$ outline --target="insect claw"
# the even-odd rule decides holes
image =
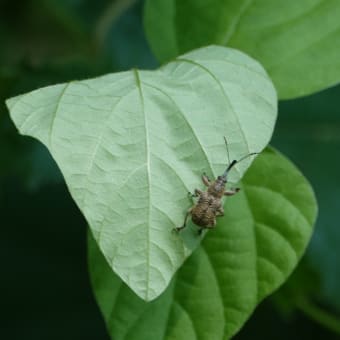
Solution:
[[[172,230],[177,233],[178,233],[183,229],[187,226],[186,225],[182,225],[184,226],[173,228]]]
[[[172,231],[172,233],[174,233],[178,234],[180,230],[179,228],[173,228]]]

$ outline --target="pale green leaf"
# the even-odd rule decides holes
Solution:
[[[133,294],[129,288],[112,272],[90,236],[89,241],[89,265],[92,282],[97,301],[103,314],[110,336],[116,340],[128,339],[149,340],[212,340],[230,339],[241,327],[261,300],[280,286],[292,271],[303,253],[311,236],[317,210],[315,198],[311,187],[299,171],[286,159],[272,149],[267,149],[258,157],[249,170],[243,180],[242,193],[227,202],[225,216],[216,229],[209,232],[202,244],[181,268],[166,291],[157,299],[150,303],[146,303]]]
[[[231,155],[234,160],[253,151],[261,151],[270,140],[276,117],[276,95],[273,85],[259,64],[244,54],[235,50],[212,46],[186,54],[156,71],[132,71],[107,75],[99,78],[46,87],[12,99],[7,102],[13,120],[21,133],[36,137],[47,146],[62,172],[72,196],[85,216],[106,259],[116,273],[143,299],[152,300],[166,288],[175,272],[201,240],[195,228],[189,228],[180,234],[174,233],[172,229],[182,225],[185,213],[192,203],[187,194],[196,187],[201,187],[200,175],[205,171],[213,178],[226,168],[227,159],[223,136],[227,136]],[[250,164],[251,158],[235,167],[230,179],[237,181]]]
[[[147,0],[145,11],[145,26],[151,47],[160,61],[165,61],[191,49],[211,44],[218,44],[239,49],[247,53],[262,63],[275,84],[281,99],[297,97],[315,92],[340,82],[340,1],[336,0],[235,0],[191,0],[177,1]]]

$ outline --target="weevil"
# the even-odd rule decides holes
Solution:
[[[228,143],[225,137],[224,138],[227,150],[228,160],[229,164],[223,174],[219,176],[212,182],[204,172],[202,178],[202,182],[207,188],[206,192],[198,189],[194,189],[194,194],[188,193],[191,197],[198,197],[198,201],[186,213],[183,225],[174,229],[179,231],[186,227],[188,217],[191,215],[192,222],[199,227],[199,234],[201,234],[204,229],[213,229],[216,225],[216,217],[224,216],[224,212],[222,198],[225,196],[231,196],[240,191],[240,188],[235,188],[226,190],[227,177],[229,172],[236,164],[249,157],[258,154],[258,152],[250,153],[238,160],[229,161]]]

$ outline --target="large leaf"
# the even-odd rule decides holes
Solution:
[[[279,98],[291,98],[312,93],[340,82],[340,1],[336,0],[276,0],[244,0],[240,1],[230,0],[223,1],[219,0],[147,0],[145,11],[145,24],[148,37],[153,50],[160,61],[165,61],[191,49],[211,44],[217,44],[233,47],[244,51],[262,63],[273,80],[279,94]]]
[[[317,279],[307,271],[310,276],[309,280],[314,284],[319,283],[316,287],[313,294],[309,294],[310,301],[321,302],[323,307],[332,306],[333,312],[335,307],[340,314],[340,230],[339,226],[340,164],[339,152],[340,148],[340,112],[339,108],[340,100],[340,86],[321,93],[294,101],[286,101],[281,103],[280,112],[282,113],[281,118],[276,126],[276,131],[273,143],[290,156],[292,160],[302,168],[304,173],[310,180],[315,189],[320,209],[315,231],[306,255],[306,262],[312,270],[312,274],[316,275]],[[299,290],[306,295],[306,280],[295,280],[296,284],[300,284]],[[306,275],[302,272],[301,276]]]
[[[223,171],[226,165],[226,151],[222,137],[227,135],[233,160],[252,151],[261,151],[270,139],[276,117],[276,95],[272,84],[259,64],[247,56],[237,51],[221,47],[209,47],[186,54],[156,71],[133,71],[107,75],[99,78],[48,87],[11,99],[7,102],[13,119],[20,132],[38,138],[47,146],[62,171],[71,194],[84,214],[106,259],[116,273],[143,299],[150,300],[156,297],[166,288],[174,273],[201,240],[193,227],[180,234],[173,233],[173,228],[181,225],[186,211],[192,204],[186,192],[202,186],[200,175],[204,170],[212,177]],[[230,179],[237,181],[252,161],[248,159],[237,166]]]
[[[151,303],[146,303],[133,294],[129,288],[110,270],[93,240],[89,237],[89,265],[94,291],[112,339],[159,340],[163,339],[192,340],[196,339],[209,340],[228,339],[237,332],[259,302],[279,286],[292,271],[304,251],[312,232],[316,214],[316,201],[310,185],[296,168],[286,159],[272,149],[268,149],[256,159],[243,180],[243,191],[226,205],[226,215],[216,230],[209,232],[202,245],[183,266],[163,295]]]

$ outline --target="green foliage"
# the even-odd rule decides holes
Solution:
[[[3,302],[5,322],[25,325],[16,329],[16,337],[39,339],[45,331],[44,338],[105,338],[97,310],[93,304],[84,270],[84,222],[64,188],[60,174],[45,146],[31,138],[19,136],[4,104],[4,99],[40,87],[76,79],[83,79],[135,67],[151,69],[155,67],[154,58],[146,45],[141,22],[142,1],[128,8],[135,0],[98,0],[94,2],[61,0],[39,0],[23,2],[20,6],[9,0],[0,3],[0,37],[3,41],[0,59],[0,152],[2,161],[0,168],[0,196],[2,211],[2,224],[6,225],[1,240],[0,248],[7,259],[3,283],[17,293],[6,296]],[[338,209],[340,163],[337,156],[339,148],[339,86],[313,96],[280,103],[280,116],[272,143],[296,162],[315,189],[320,208],[320,213],[314,234],[305,256],[295,273],[272,299],[266,299],[235,339],[334,339],[331,332],[317,326],[316,322],[339,333],[339,320],[336,315],[340,307],[339,287],[340,283]],[[281,98],[292,97],[320,89],[339,81],[337,13],[336,1],[213,1],[152,1],[154,16],[146,15],[146,28],[155,27],[150,42],[154,46],[156,34],[162,35],[156,45],[166,58],[180,45],[181,51],[223,40],[226,25],[227,46],[238,47],[261,61],[274,80]],[[225,319],[221,317],[221,298],[211,302],[204,300],[205,293],[216,289],[209,283],[208,288],[195,291],[195,287],[182,287],[211,277],[210,271],[196,273],[196,278],[189,277],[194,270],[188,270],[185,283],[178,284],[177,278],[161,297],[147,305],[135,296],[133,292],[122,285],[123,299],[119,300],[111,317],[105,316],[114,330],[127,320],[134,322],[127,314],[141,303],[146,311],[158,302],[164,307],[145,315],[145,323],[137,321],[137,329],[129,326],[128,338],[145,333],[145,327],[155,331],[153,337],[162,339],[165,328],[153,328],[156,323],[167,324],[164,315],[172,305],[171,320],[178,315],[171,336],[178,339],[194,337],[191,321],[197,314],[196,308],[203,308],[201,321],[211,316],[208,323],[194,324],[201,333],[221,334]],[[96,270],[96,282],[103,286],[112,274],[101,257],[99,262],[91,263]],[[170,292],[187,307],[189,298],[194,297],[195,308],[187,308],[187,316],[183,315],[183,307],[166,296]],[[219,171],[226,159],[221,136],[216,136],[220,145],[216,157]],[[228,214],[241,197],[241,193],[227,201]],[[218,230],[208,233],[208,239],[230,224],[219,219]],[[111,311],[112,289],[107,285],[107,312]],[[200,169],[193,173],[194,185],[201,188]],[[183,196],[182,215],[191,202]],[[13,337],[13,328],[8,326],[3,337]],[[273,308],[273,300],[278,308],[283,314],[276,314]],[[186,262],[196,264],[197,254]],[[23,255],[30,266],[21,266]],[[14,311],[25,306],[21,316]],[[46,289],[41,291],[41,281],[46,282]],[[21,284],[22,277],[27,278],[24,288]],[[26,270],[34,271],[34,275],[27,276]],[[178,275],[183,277],[186,264]],[[305,272],[306,264],[313,270]],[[84,326],[83,319],[92,320]],[[218,322],[212,322],[212,315]],[[236,207],[236,212],[244,213]]]
[[[199,175],[205,170],[214,178],[226,168],[226,152],[223,140],[224,135],[228,137],[232,159],[237,159],[250,152],[261,151],[270,139],[276,117],[276,94],[272,84],[260,65],[242,53],[222,47],[208,47],[184,55],[157,71],[133,71],[113,74],[93,79],[48,87],[11,99],[8,103],[13,120],[21,133],[36,137],[47,146],[61,169],[73,197],[84,214],[103,253],[115,272],[140,296],[147,301],[155,298],[166,288],[174,273],[199,243],[200,239],[194,230],[188,230],[179,236],[171,231],[182,224],[185,210],[191,203],[186,193],[201,185]],[[238,164],[231,180],[238,180],[249,165],[250,161]]]
[[[210,44],[216,44],[236,48],[245,52],[261,62],[274,82],[279,94],[279,98],[292,98],[312,93],[338,83],[340,78],[340,46],[339,42],[340,24],[340,2],[336,0],[279,0],[275,1],[267,0],[244,0],[240,1],[230,0],[225,1],[217,0],[171,0],[167,1],[153,0],[147,0],[145,11],[145,27],[151,46],[160,61],[165,61],[191,49]]]
[[[151,303],[146,303],[137,297],[118,277],[113,274],[92,238],[89,238],[89,265],[94,291],[112,339],[179,339],[188,340],[200,338],[210,340],[228,339],[236,333],[260,301],[280,285],[289,275],[304,251],[312,232],[312,228],[316,215],[316,201],[310,186],[298,170],[286,159],[272,149],[266,149],[254,162],[243,180],[242,193],[228,202],[226,216],[222,218],[218,228],[208,234],[202,244],[181,268],[164,294]]]
[[[333,310],[340,310],[340,292],[338,288],[340,284],[340,268],[339,264],[340,252],[338,245],[340,241],[340,230],[338,220],[338,216],[340,188],[340,159],[338,155],[340,148],[340,109],[339,105],[340,87],[338,86],[313,96],[280,103],[280,117],[272,143],[283,152],[290,155],[290,159],[302,169],[304,174],[310,181],[316,193],[319,209],[319,214],[314,235],[306,254],[305,262],[301,264],[303,269],[307,262],[314,271],[314,275],[308,274],[299,278],[296,282],[301,285],[300,292],[304,292],[313,301],[320,301],[323,308],[327,306]],[[306,290],[307,282],[317,282],[321,283],[311,292]]]

